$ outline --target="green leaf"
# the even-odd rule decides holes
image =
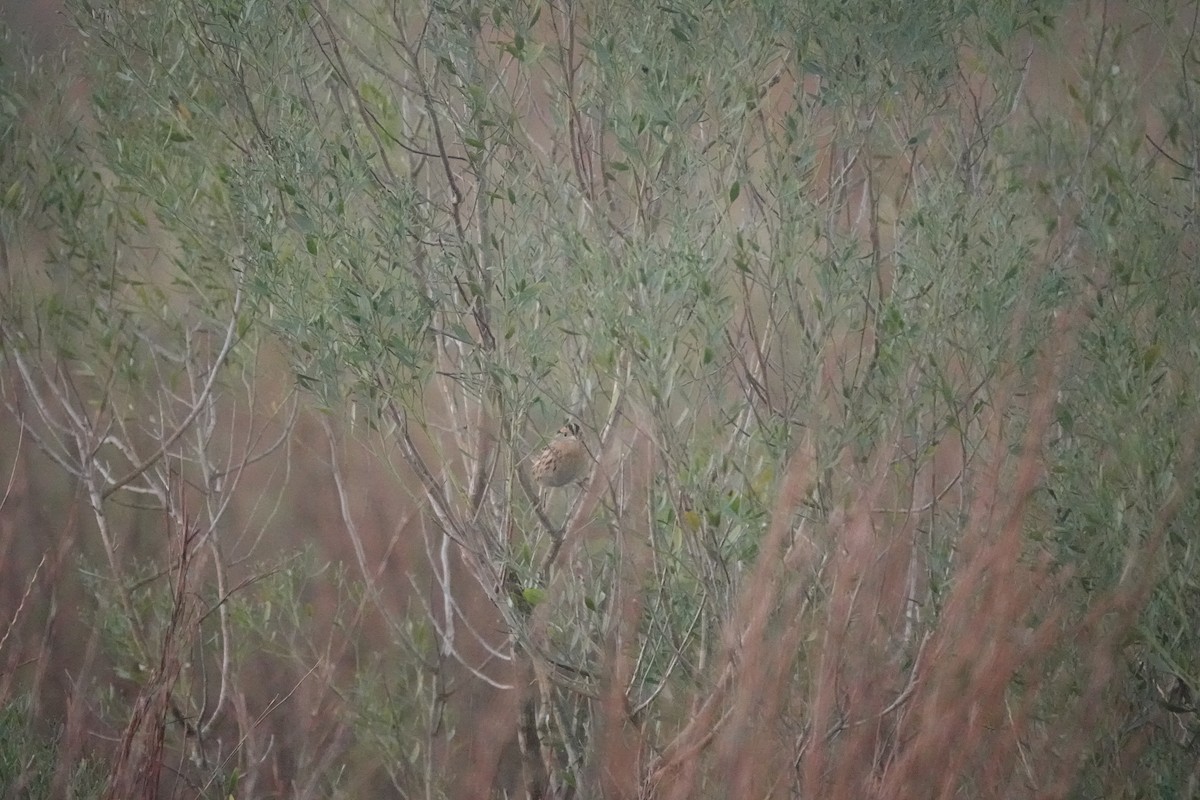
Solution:
[[[522,598],[532,606],[535,606],[543,601],[546,596],[545,590],[537,587],[530,587],[522,590]]]
[[[1144,353],[1142,359],[1142,364],[1144,369],[1148,370],[1155,366],[1162,356],[1163,348],[1160,343],[1155,343],[1148,348]]]
[[[13,182],[5,193],[3,202],[4,206],[13,209],[18,208],[18,200],[22,193],[22,185],[18,182]]]
[[[740,182],[734,181],[729,190],[729,201],[731,204],[736,201],[740,194]]]

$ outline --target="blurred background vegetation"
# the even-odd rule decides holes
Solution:
[[[3,797],[805,797],[1188,797],[1200,794],[1198,488],[1195,478],[1200,301],[1196,215],[1200,145],[1198,6],[1186,3],[771,0],[666,3],[262,0],[71,1],[5,8],[0,85],[0,778]],[[593,466],[577,485],[540,491],[527,466],[566,418],[580,423]]]

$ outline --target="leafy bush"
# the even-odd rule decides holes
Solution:
[[[1,698],[61,694],[70,729],[104,736],[108,796],[350,796],[975,797],[1177,795],[1193,781],[1195,436],[1196,312],[1191,21],[1156,6],[1145,17],[1045,4],[730,3],[656,4],[165,2],[142,6],[76,2],[69,75],[6,55],[0,125],[3,397],[15,480],[2,519],[19,520],[44,496],[76,497],[45,520],[63,535],[58,550],[31,547],[15,523],[0,526],[14,596]],[[527,464],[565,417],[580,422],[595,465],[577,486],[539,492]],[[12,751],[25,776],[75,769],[82,739],[57,752],[21,736]],[[19,670],[27,656],[63,659],[71,690]],[[108,686],[112,701],[84,711],[81,686]],[[57,592],[87,606],[86,620],[63,620]],[[94,653],[50,632],[91,629]],[[28,713],[14,705],[4,729],[25,730]]]

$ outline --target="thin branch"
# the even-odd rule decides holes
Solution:
[[[222,347],[210,368],[209,376],[201,394],[184,419],[153,453],[121,478],[116,480],[100,493],[99,499],[104,500],[123,487],[135,480],[158,461],[186,432],[203,409],[220,373],[221,369],[235,342],[240,309],[243,297],[242,288],[239,281],[236,291],[231,317]]]

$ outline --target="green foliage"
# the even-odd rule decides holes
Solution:
[[[56,774],[62,763],[62,752],[67,747],[61,740],[61,729],[46,729],[34,710],[34,704],[27,694],[7,701],[0,709],[0,784],[9,792],[35,800],[57,796],[51,794]],[[98,796],[104,785],[107,767],[101,760],[86,755],[69,765],[66,786],[59,788],[73,796]]]
[[[45,256],[7,274],[2,353],[43,414],[25,428],[86,489],[107,563],[89,587],[115,676],[139,684],[154,670],[177,605],[162,551],[134,567],[120,502],[143,501],[211,550],[195,653],[173,696],[199,719],[214,701],[203,674],[277,669],[290,690],[318,665],[347,731],[343,749],[289,741],[289,758],[314,755],[310,787],[353,794],[340,771],[381,775],[399,793],[454,791],[437,766],[471,722],[451,699],[464,683],[526,688],[525,667],[540,680],[534,724],[554,786],[586,788],[599,744],[597,699],[619,661],[627,710],[660,756],[689,721],[679,699],[720,695],[719,660],[736,652],[749,606],[798,649],[773,665],[781,727],[808,730],[822,706],[818,673],[854,659],[838,649],[836,624],[904,628],[867,641],[917,685],[921,647],[943,627],[972,572],[969,528],[990,490],[1003,497],[1039,398],[1055,401],[1050,440],[1034,443],[1046,470],[1017,557],[1062,577],[1063,629],[1104,605],[1145,548],[1161,578],[1144,603],[1117,693],[1137,708],[1164,679],[1200,692],[1195,629],[1195,491],[1165,523],[1164,510],[1190,478],[1197,414],[1195,322],[1200,304],[1194,259],[1194,93],[1188,42],[1174,35],[1164,137],[1155,153],[1132,109],[1147,78],[1123,67],[1131,33],[1100,18],[1074,66],[1065,113],[1044,114],[1027,97],[1026,39],[1049,48],[1060,4],[816,0],[655,4],[165,2],[134,7],[81,1],[74,5],[89,93],[78,124],[31,125],[35,75],[6,60],[0,95],[0,217],[6,248]],[[226,464],[220,419],[233,431],[275,355],[332,429],[366,420],[379,451],[400,450],[427,529],[428,607],[393,608],[353,522],[374,496],[343,479],[331,447],[338,508],[359,572],[245,553],[229,543],[225,509],[243,467]],[[567,416],[580,421],[600,457],[596,481],[539,499],[518,478],[537,437]],[[1003,691],[1051,721],[1092,688],[1041,682],[1022,664],[1008,667]],[[1118,781],[1119,734],[1085,729],[1069,741],[1095,762],[1080,791],[1102,794]],[[852,586],[845,518],[870,517],[873,550]],[[1166,736],[1145,745],[1175,787],[1186,785],[1188,761]],[[1051,616],[1034,595],[997,622],[996,640]],[[853,608],[861,586],[903,585],[902,609]],[[1092,669],[1088,654],[1044,651],[1053,672]],[[731,791],[718,765],[702,772],[700,797]],[[789,763],[801,765],[817,748],[789,729]],[[222,793],[238,788],[242,765],[213,771]],[[811,475],[798,487],[789,468],[812,453]],[[312,444],[289,428],[277,438],[305,453]],[[458,621],[485,656],[463,656]],[[947,777],[966,794],[986,793],[984,782]],[[387,633],[370,646],[353,638],[370,624]],[[1042,731],[1012,723],[1023,748]],[[877,573],[901,544],[912,556]]]

